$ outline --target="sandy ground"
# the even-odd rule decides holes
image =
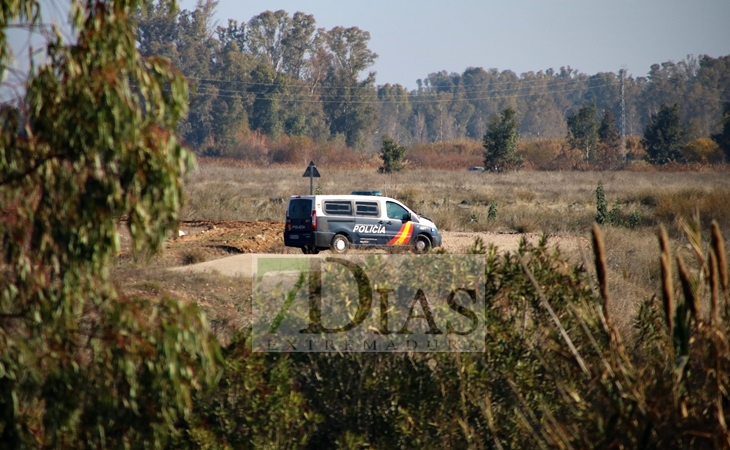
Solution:
[[[214,271],[231,276],[251,276],[252,268],[257,257],[269,254],[286,254],[303,256],[299,249],[283,247],[283,223],[272,222],[201,221],[180,223],[180,236],[169,239],[166,246],[166,257],[179,261],[179,266],[171,270],[180,271]],[[449,253],[466,253],[478,236],[487,244],[493,244],[501,251],[515,251],[523,237],[533,244],[537,244],[541,236],[535,233],[521,234],[507,234],[484,232],[443,232],[443,248]],[[580,246],[586,246],[589,241],[571,236],[549,236],[549,244],[557,246],[565,253],[577,253]],[[185,255],[192,251],[205,252],[202,257],[185,259]],[[122,239],[123,243],[129,239],[123,232]],[[327,255],[330,251],[324,251],[321,255]],[[197,259],[206,259],[202,263]],[[362,251],[352,250],[357,253]]]
[[[465,253],[471,246],[477,237],[481,238],[485,244],[491,244],[496,246],[500,251],[515,251],[518,247],[520,241],[523,237],[532,244],[536,245],[540,239],[541,235],[536,233],[527,233],[523,234],[517,233],[512,234],[484,232],[443,232],[443,246],[446,251],[450,253]],[[586,245],[588,240],[581,239],[574,236],[563,236],[555,235],[548,237],[548,243],[552,246],[558,246],[562,251],[569,252],[577,251],[580,245]]]

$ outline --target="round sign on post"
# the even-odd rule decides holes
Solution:
[[[313,193],[313,178],[315,177],[319,178],[321,176],[312,160],[310,162],[305,171],[303,175],[303,177],[309,177],[310,179],[310,195],[314,194]]]

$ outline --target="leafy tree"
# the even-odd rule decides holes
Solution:
[[[598,112],[595,103],[585,104],[575,113],[569,115],[567,119],[568,135],[568,139],[571,146],[584,152],[586,161],[592,158],[595,157],[594,152],[599,142],[599,136],[598,131],[599,125],[597,121],[598,117]]]
[[[246,31],[246,39],[249,51],[256,57],[269,66],[275,71],[282,69],[284,48],[283,42],[290,26],[291,20],[287,12],[283,10],[274,12],[270,11],[266,11],[253,17],[249,22]]]
[[[146,15],[141,13],[141,5],[133,16],[138,26],[138,37],[140,53],[144,56],[163,56],[169,58],[173,65],[189,79],[191,87],[188,102],[188,113],[177,127],[186,143],[201,153],[215,151],[216,143],[215,132],[219,123],[227,121],[218,115],[236,111],[235,106],[219,108],[220,85],[215,82],[215,62],[221,49],[220,43],[213,35],[212,24],[217,2],[213,0],[199,0],[194,10],[177,11],[177,6],[171,7],[166,0],[156,0],[145,6]]]
[[[84,1],[74,4],[71,15],[72,44],[64,44],[59,35],[47,38],[47,62],[32,68],[20,108],[4,109],[0,142],[0,244],[2,248],[0,280],[0,442],[10,448],[81,448],[162,447],[175,432],[180,420],[190,414],[194,393],[213,380],[218,350],[210,337],[205,319],[196,307],[165,298],[153,302],[120,294],[109,281],[109,271],[119,250],[118,218],[128,214],[127,226],[135,249],[158,250],[174,222],[183,199],[182,177],[195,164],[191,154],[181,146],[175,130],[186,109],[187,83],[165,58],[141,56],[135,44],[132,11],[141,6],[141,0]],[[26,22],[30,28],[40,23],[39,3],[33,0],[5,3],[0,21],[0,72],[8,66],[9,45],[4,35],[11,22]]]
[[[723,107],[722,126],[722,130],[720,133],[714,134],[711,137],[718,145],[723,152],[727,161],[730,161],[730,102],[726,102]]]
[[[324,91],[321,95],[324,101],[324,109],[331,135],[344,134],[348,146],[361,147],[366,144],[368,134],[373,132],[377,123],[377,98],[374,86],[376,73],[370,72],[364,80],[358,80],[359,74],[373,64],[378,55],[371,51],[367,46],[371,34],[356,27],[347,28],[336,27],[323,34],[320,44],[325,47],[320,51],[326,55],[323,59],[328,65],[323,85]]]
[[[598,135],[600,142],[597,158],[600,163],[607,164],[612,164],[618,161],[621,157],[621,135],[617,127],[614,115],[607,107],[604,111],[602,120],[598,129]]]
[[[483,145],[485,149],[484,156],[484,165],[488,170],[502,171],[510,169],[518,169],[522,167],[522,159],[516,152],[519,125],[516,119],[517,112],[513,109],[509,108],[503,111],[499,116],[495,116],[490,120],[487,131],[483,138]]]
[[[407,129],[404,125],[407,124],[408,119],[412,112],[412,108],[408,92],[405,88],[398,84],[394,85],[387,84],[378,88],[378,99],[380,103],[379,122],[378,129],[386,131],[389,136],[393,136],[401,142],[405,139],[411,139]]]
[[[617,127],[615,118],[612,112],[607,108],[606,108],[601,122],[598,129],[598,134],[600,142],[613,149],[621,147],[621,135]]]
[[[239,24],[237,20],[232,19],[228,19],[228,25],[226,28],[221,26],[217,27],[216,33],[221,44],[221,47],[226,48],[231,43],[235,43],[238,49],[242,50],[246,48],[246,24],[244,23]]]
[[[685,129],[679,118],[679,105],[675,103],[673,106],[662,104],[658,113],[651,116],[651,121],[645,129],[642,141],[647,153],[647,159],[650,163],[662,165],[672,162],[678,162],[683,160],[683,156],[681,151],[684,144],[685,136]]]
[[[398,145],[395,141],[385,134],[382,139],[382,147],[380,157],[383,161],[383,165],[379,169],[379,173],[390,173],[402,170],[402,161],[406,152],[406,148]]]
[[[278,74],[269,66],[260,62],[252,73],[252,80],[255,84],[250,87],[249,91],[255,94],[256,98],[253,104],[253,110],[250,119],[250,125],[252,129],[259,130],[268,135],[277,138],[283,130],[282,115],[280,109],[279,94],[286,93],[287,85],[285,76]]]
[[[285,47],[283,54],[284,58],[283,63],[283,71],[295,79],[300,79],[303,74],[306,64],[306,56],[312,49],[314,42],[314,38],[316,23],[313,15],[307,15],[301,12],[296,12],[292,18],[291,27],[288,31],[283,43]]]
[[[313,16],[298,12],[291,18],[285,10],[280,10],[275,12],[266,11],[253,17],[249,22],[246,31],[246,41],[250,52],[277,72],[287,74],[296,79],[299,78],[305,65],[305,57],[313,45],[316,21]]]
[[[235,40],[231,40],[218,55],[216,62],[212,69],[214,77],[219,80],[216,84],[223,94],[217,97],[216,107],[211,112],[214,118],[205,154],[209,155],[222,156],[230,155],[236,151],[237,138],[244,132],[249,131],[249,121],[248,112],[253,102],[254,95],[241,88],[250,83],[251,75],[256,63],[252,56],[241,52]]]

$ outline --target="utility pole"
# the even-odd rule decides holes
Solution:
[[[621,112],[621,153],[622,159],[626,159],[626,146],[625,142],[626,138],[625,115],[625,88],[624,90],[625,82],[624,84],[626,70],[626,66],[624,64],[619,72],[620,76],[620,90]]]

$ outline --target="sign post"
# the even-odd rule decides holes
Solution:
[[[312,160],[310,162],[305,171],[303,175],[303,177],[309,177],[310,179],[310,195],[314,194],[313,193],[313,178],[315,177],[319,178],[321,176]]]

